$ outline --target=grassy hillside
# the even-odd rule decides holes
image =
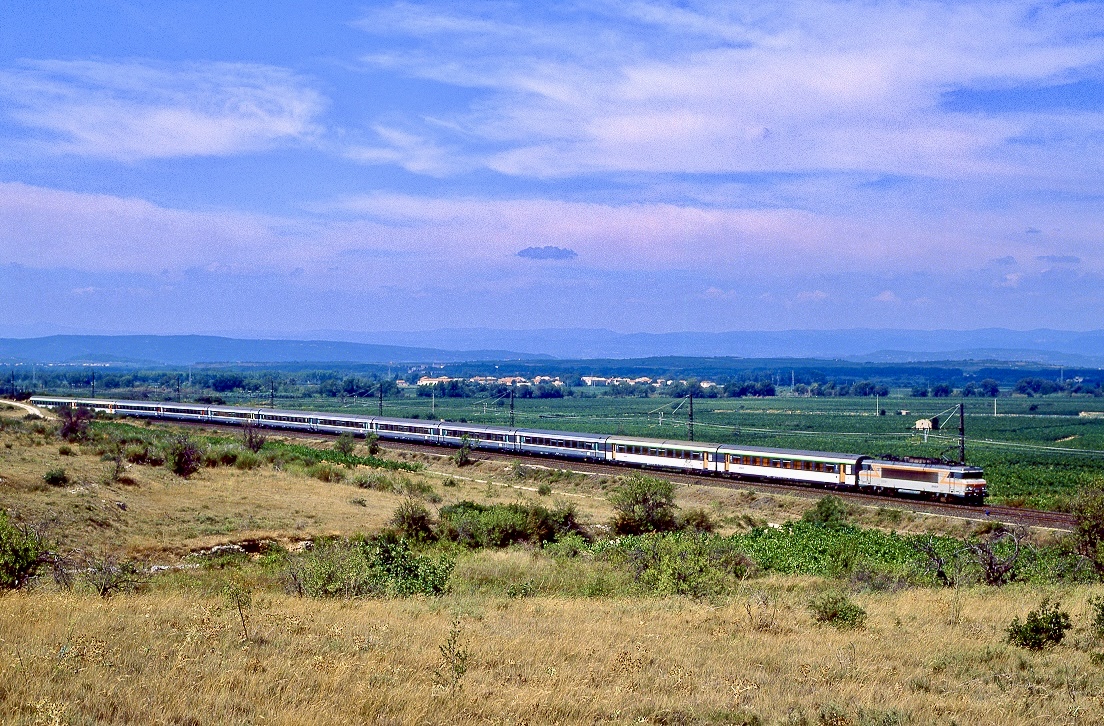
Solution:
[[[206,465],[184,479],[161,463],[177,429],[97,420],[77,442],[61,441],[54,422],[24,419],[22,411],[0,411],[0,506],[17,526],[37,527],[65,559],[59,585],[46,568],[30,588],[0,594],[0,721],[19,724],[150,723],[430,723],[891,724],[1092,723],[1104,720],[1104,633],[1094,629],[1102,586],[1068,554],[1059,535],[1038,531],[1022,541],[1035,549],[1005,587],[985,587],[963,546],[1000,537],[992,527],[880,508],[813,506],[817,500],[702,487],[675,489],[679,520],[710,520],[718,531],[610,537],[620,480],[519,463],[476,462],[462,467],[446,456],[407,455],[385,449],[372,457],[364,441],[352,444],[271,436],[255,454],[226,433],[188,431]],[[1007,627],[1049,597],[1073,620],[1062,644],[1035,651],[1007,643]],[[928,541],[945,557],[955,587],[943,587],[916,545]],[[408,515],[421,509],[430,519],[422,536]],[[840,523],[816,523],[825,511]],[[106,577],[115,587],[97,595]]]

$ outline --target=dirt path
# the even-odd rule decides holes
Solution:
[[[46,410],[40,409],[32,405],[22,402],[6,399],[0,399],[3,402],[23,409],[30,413],[49,420],[56,418],[53,414]]]

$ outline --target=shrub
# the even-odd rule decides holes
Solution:
[[[251,423],[247,423],[243,426],[242,435],[242,444],[244,448],[254,453],[260,452],[266,441],[266,437],[260,432],[256,426]]]
[[[321,481],[329,483],[335,483],[343,481],[345,476],[339,467],[329,462],[318,462],[308,467],[307,470],[308,475]]]
[[[37,573],[41,563],[41,557],[44,553],[43,543],[37,533],[26,527],[20,528],[11,523],[6,512],[0,510],[0,589],[12,589],[21,587]]]
[[[203,456],[193,441],[187,436],[179,433],[170,440],[166,454],[166,461],[173,473],[183,478],[187,478],[198,471],[203,464]]]
[[[803,514],[803,521],[835,528],[847,525],[847,512],[845,504],[838,496],[829,495],[820,499],[814,507]]]
[[[239,470],[246,471],[251,470],[260,466],[262,462],[262,458],[252,451],[247,449],[238,453],[235,458],[234,467]]]
[[[400,535],[416,541],[426,541],[434,538],[433,527],[435,523],[429,512],[423,504],[413,499],[407,499],[401,503],[392,516],[390,523]]]
[[[1090,597],[1089,604],[1093,614],[1093,620],[1090,629],[1094,637],[1098,639],[1104,639],[1104,597]]]
[[[1075,519],[1075,538],[1080,552],[1091,561],[1099,573],[1104,573],[1104,484],[1083,488],[1075,498],[1072,508]]]
[[[471,453],[472,449],[469,438],[466,435],[461,438],[461,445],[453,457],[454,464],[458,467],[463,467],[472,463]]]
[[[375,433],[368,435],[366,442],[369,456],[373,457],[378,456],[380,451],[379,436]]]
[[[352,482],[355,486],[365,489],[370,489],[383,492],[389,492],[395,489],[394,483],[388,475],[379,472],[366,474],[362,473],[356,475]]]
[[[80,576],[85,585],[105,599],[118,592],[134,592],[145,583],[145,579],[137,563],[127,560],[120,560],[110,553],[86,558],[80,569]]]
[[[440,537],[454,541],[469,547],[504,547],[521,542],[540,544],[553,541],[569,533],[581,531],[575,508],[571,505],[566,505],[550,510],[542,506],[518,503],[485,505],[465,500],[441,509]]]
[[[538,486],[537,491],[538,495],[543,496],[547,496],[551,495],[552,491],[550,484],[543,482]]]
[[[316,542],[314,548],[290,559],[286,579],[290,591],[310,597],[372,597],[422,595],[439,595],[447,591],[448,581],[455,563],[448,557],[434,558],[414,554],[405,542],[380,540],[376,542],[366,541],[355,542],[347,541]]]
[[[73,449],[69,445],[65,444],[59,447],[58,451],[59,455],[64,456],[70,456],[74,455]]]
[[[689,510],[678,518],[678,528],[695,532],[712,533],[716,528],[716,524],[708,512],[705,509],[699,508]]]
[[[702,534],[675,533],[666,535],[649,535],[627,538],[616,546],[601,553],[601,558],[630,569],[639,587],[646,593],[663,596],[676,595],[703,597],[722,595],[734,590],[740,581],[754,571],[755,563],[730,539]]]
[[[69,482],[69,479],[65,469],[60,467],[47,470],[42,478],[48,485],[56,487],[63,486]]]
[[[341,433],[338,437],[333,446],[334,450],[344,456],[350,456],[354,453],[355,447],[355,443],[353,435],[349,433]]]
[[[1065,633],[1071,626],[1070,615],[1060,609],[1058,603],[1053,603],[1045,598],[1039,608],[1028,613],[1022,623],[1018,616],[1014,618],[1007,631],[1007,639],[1010,644],[1032,650],[1039,650],[1051,645],[1057,645],[1063,640]]]
[[[676,528],[674,496],[674,486],[668,481],[643,475],[637,474],[629,477],[609,495],[609,499],[616,512],[612,525],[615,533],[630,535],[669,531]]]
[[[209,467],[226,466],[233,466],[237,461],[242,449],[232,445],[210,446],[204,454],[204,464]]]
[[[89,432],[89,423],[92,418],[92,412],[84,406],[75,408],[65,407],[59,408],[57,412],[60,420],[58,435],[67,441],[73,442],[88,438]]]
[[[143,464],[155,466],[159,466],[164,463],[164,457],[157,449],[152,447],[148,443],[143,442],[129,445],[125,449],[124,456],[128,462],[138,464]]]
[[[854,603],[842,593],[836,592],[825,592],[812,598],[807,605],[818,623],[826,623],[841,629],[856,629],[864,627],[867,616],[866,611],[858,605]]]

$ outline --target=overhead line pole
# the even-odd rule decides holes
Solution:
[[[515,425],[515,393],[513,387],[511,387],[510,392],[510,415],[509,424],[512,429]]]
[[[383,415],[383,397],[384,393],[383,382],[381,381],[379,388],[378,411],[378,415],[382,417]]]
[[[689,394],[689,407],[688,432],[689,440],[694,442],[694,423],[693,394],[691,390]]]
[[[963,465],[965,464],[965,439],[964,416],[964,403],[960,402],[959,407],[959,463]]]

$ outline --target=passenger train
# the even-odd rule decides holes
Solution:
[[[980,503],[988,492],[982,468],[920,460],[893,460],[860,455],[582,433],[576,433],[462,423],[316,412],[165,402],[62,398],[35,396],[30,403],[44,408],[81,407],[116,415],[236,425],[249,424],[271,428],[363,436],[375,434],[378,438],[456,447],[468,444],[471,448],[617,464],[639,468],[670,470],[751,480],[783,482],[881,494],[901,494]]]

